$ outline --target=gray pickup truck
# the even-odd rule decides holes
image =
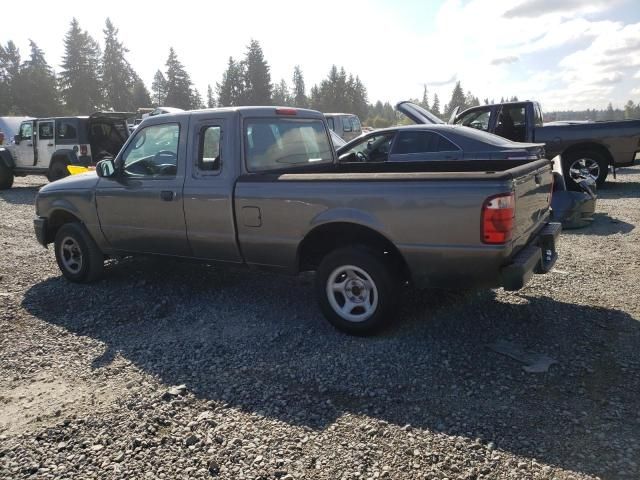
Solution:
[[[222,263],[241,264],[293,274],[315,270],[317,295],[323,313],[334,326],[353,334],[370,334],[395,314],[394,305],[401,287],[503,287],[512,291],[522,288],[534,273],[546,273],[557,259],[555,244],[561,226],[548,222],[553,173],[549,160],[477,161],[440,161],[394,164],[339,164],[322,114],[311,110],[265,107],[243,107],[179,113],[148,118],[138,127],[115,159],[105,159],[97,165],[96,172],[69,177],[42,187],[36,199],[35,233],[42,246],[54,243],[56,260],[65,278],[75,282],[90,282],[101,275],[105,258],[134,254],[168,255]]]

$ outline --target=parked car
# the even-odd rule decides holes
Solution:
[[[362,127],[358,116],[352,114],[338,113],[327,113],[325,115],[329,128],[346,141],[349,141],[359,136],[362,132]]]
[[[610,167],[614,168],[633,165],[636,155],[640,150],[640,120],[633,120],[602,122],[589,122],[569,121],[544,124],[542,110],[538,102],[522,101],[479,106],[468,109],[454,117],[454,123],[472,127],[493,133],[515,141],[534,142],[545,143],[547,158],[561,156],[567,184],[570,188],[577,189],[581,178],[591,178],[600,186],[605,182]]]
[[[546,273],[556,261],[555,243],[561,226],[548,222],[553,172],[549,160],[416,162],[411,169],[401,168],[404,164],[338,164],[323,114],[311,110],[267,107],[241,107],[169,114],[145,119],[115,158],[99,162],[94,172],[74,176],[43,186],[36,198],[35,234],[42,246],[53,243],[57,263],[64,276],[72,282],[89,282],[101,276],[105,257],[139,254],[167,255],[220,263],[242,264],[293,274],[303,271],[316,271],[316,293],[323,313],[335,327],[354,334],[369,334],[394,316],[399,289],[408,283],[420,288],[430,287],[501,286],[512,291],[522,288],[534,273]]]
[[[130,135],[126,120],[132,114],[115,112],[97,112],[89,116],[64,117],[29,119],[21,122],[18,133],[14,136],[14,144],[6,146],[0,150],[0,189],[11,188],[15,176],[36,175],[45,175],[51,182],[69,175],[67,165],[89,166],[106,157],[114,157]]]

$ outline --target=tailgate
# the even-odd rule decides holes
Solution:
[[[532,235],[536,233],[547,220],[550,212],[550,204],[553,186],[552,163],[547,160],[539,160],[513,169],[514,190],[516,203],[515,208],[515,225],[513,235],[513,249],[518,249],[527,243]]]

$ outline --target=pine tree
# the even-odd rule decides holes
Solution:
[[[258,41],[252,39],[249,44],[245,58],[243,62],[244,66],[244,80],[245,90],[241,101],[243,105],[270,105],[271,101],[272,87],[271,83],[270,68],[264,57],[262,49]]]
[[[197,88],[193,88],[191,94],[191,100],[190,109],[201,109],[205,108],[205,106],[201,95],[198,89]]]
[[[138,108],[143,107],[148,107],[152,105],[152,101],[151,96],[146,86],[140,77],[136,75],[134,77],[132,92],[132,108],[129,110],[133,112]]]
[[[285,80],[281,78],[281,81],[273,87],[272,97],[272,101],[273,105],[280,106],[290,105],[292,102],[292,98],[289,89]]]
[[[461,86],[460,81],[458,81],[453,89],[451,98],[449,103],[445,106],[444,116],[448,118],[456,107],[460,107],[460,109],[464,109],[466,100],[465,97],[464,92]]]
[[[152,102],[154,106],[162,106],[165,104],[167,87],[167,83],[163,73],[158,69],[156,73],[155,73],[152,85]]]
[[[100,80],[102,75],[101,62],[101,53],[98,43],[86,32],[81,29],[78,21],[74,18],[64,40],[65,50],[59,80],[61,95],[69,114],[88,114],[102,107],[103,103],[102,87]]]
[[[105,103],[107,107],[117,111],[128,111],[132,110],[137,106],[133,99],[134,82],[137,76],[128,62],[125,58],[125,55],[128,51],[118,39],[118,30],[107,17],[104,32],[105,38],[105,47],[102,62],[103,70],[102,83],[104,91]]]
[[[13,41],[8,41],[6,47],[0,46],[0,113],[15,114],[17,105],[15,91],[20,81],[19,77],[21,66],[21,59],[19,51]]]
[[[439,117],[441,116],[440,107],[440,102],[437,93],[435,93],[431,109],[431,112],[435,115]]]
[[[222,81],[216,84],[216,89],[218,96],[218,105],[222,107],[231,106],[236,106],[241,105],[241,102],[244,96],[244,74],[242,65],[234,60],[233,57],[229,57],[227,70],[223,74]]]
[[[307,108],[309,105],[309,100],[306,94],[305,84],[303,74],[299,65],[294,66],[293,81],[293,105],[300,108]]]
[[[33,40],[29,40],[30,46],[30,58],[22,66],[18,75],[19,82],[15,87],[13,93],[15,97],[17,110],[23,114],[36,117],[40,117],[57,115],[60,111],[60,105],[55,76],[51,68],[45,60],[44,53]]]
[[[422,100],[420,103],[421,106],[427,110],[429,110],[429,106],[428,93],[427,86],[425,83],[423,86],[423,95]]]
[[[207,108],[215,108],[216,106],[216,101],[214,95],[213,90],[210,84],[209,84],[207,88]]]
[[[171,46],[166,65],[167,69],[166,74],[166,95],[165,102],[167,106],[185,109],[187,110],[191,108],[193,100],[192,89],[192,83],[188,74],[178,59],[174,49]]]

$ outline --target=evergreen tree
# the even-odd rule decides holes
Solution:
[[[420,103],[421,106],[427,110],[431,109],[430,108],[429,106],[428,93],[427,86],[428,85],[424,84],[423,89],[423,95],[422,100]]]
[[[29,40],[30,46],[30,58],[22,66],[18,74],[19,81],[14,87],[13,92],[17,111],[23,114],[36,117],[53,116],[60,113],[60,105],[55,76],[51,68],[45,60],[44,53],[33,40]]]
[[[270,68],[264,57],[262,49],[258,41],[252,39],[249,44],[245,58],[243,62],[244,68],[244,94],[241,100],[241,105],[270,105],[271,101],[272,87],[271,83]]]
[[[132,92],[132,106],[129,110],[133,112],[140,107],[148,107],[152,105],[152,101],[151,96],[146,86],[140,77],[136,75],[134,77]]]
[[[163,73],[158,69],[153,79],[152,88],[152,104],[155,106],[161,106],[165,104],[167,87],[167,83]]]
[[[62,99],[69,114],[88,114],[102,107],[103,103],[102,87],[100,80],[102,76],[100,48],[96,41],[85,31],[81,29],[78,21],[74,18],[64,40],[65,50],[62,62],[62,70],[59,77],[59,81]]]
[[[201,109],[205,108],[205,106],[201,95],[197,88],[194,88],[191,93],[191,102],[190,109]]]
[[[14,91],[17,87],[20,81],[19,77],[21,66],[21,60],[19,51],[13,41],[8,41],[6,47],[0,46],[0,112],[4,112],[10,114],[15,114],[17,104]]]
[[[104,91],[105,103],[107,107],[117,111],[128,111],[132,110],[137,106],[134,101],[133,97],[135,82],[137,76],[128,62],[125,58],[125,55],[128,51],[118,39],[118,30],[107,17],[104,32],[105,38],[105,45],[102,63],[103,74],[102,79],[102,83]]]
[[[272,103],[277,106],[282,105],[280,106],[290,105],[292,102],[292,98],[289,89],[285,80],[281,78],[281,81],[273,87],[272,98]]]
[[[307,108],[309,105],[309,100],[306,94],[305,84],[303,75],[300,66],[296,65],[294,68],[293,79],[293,105],[300,108]]]
[[[208,85],[207,90],[207,108],[215,108],[216,106],[216,102],[213,91],[211,85]]]
[[[461,86],[460,81],[458,81],[453,89],[451,98],[450,102],[446,105],[444,113],[445,118],[448,118],[456,107],[460,107],[460,109],[464,109],[466,100],[465,97],[464,92]]]
[[[238,63],[231,56],[229,58],[227,70],[223,74],[222,81],[216,84],[216,89],[218,96],[218,105],[222,107],[241,105],[241,102],[244,96],[244,82],[243,84],[244,74],[242,64]]]
[[[175,50],[171,46],[166,65],[167,69],[166,74],[166,96],[165,100],[166,106],[181,108],[186,110],[190,109],[194,100],[192,92],[192,83],[190,78],[184,67],[178,59]]]
[[[432,102],[431,112],[435,115],[439,117],[441,116],[440,107],[440,102],[437,93],[434,95],[433,104]]]

